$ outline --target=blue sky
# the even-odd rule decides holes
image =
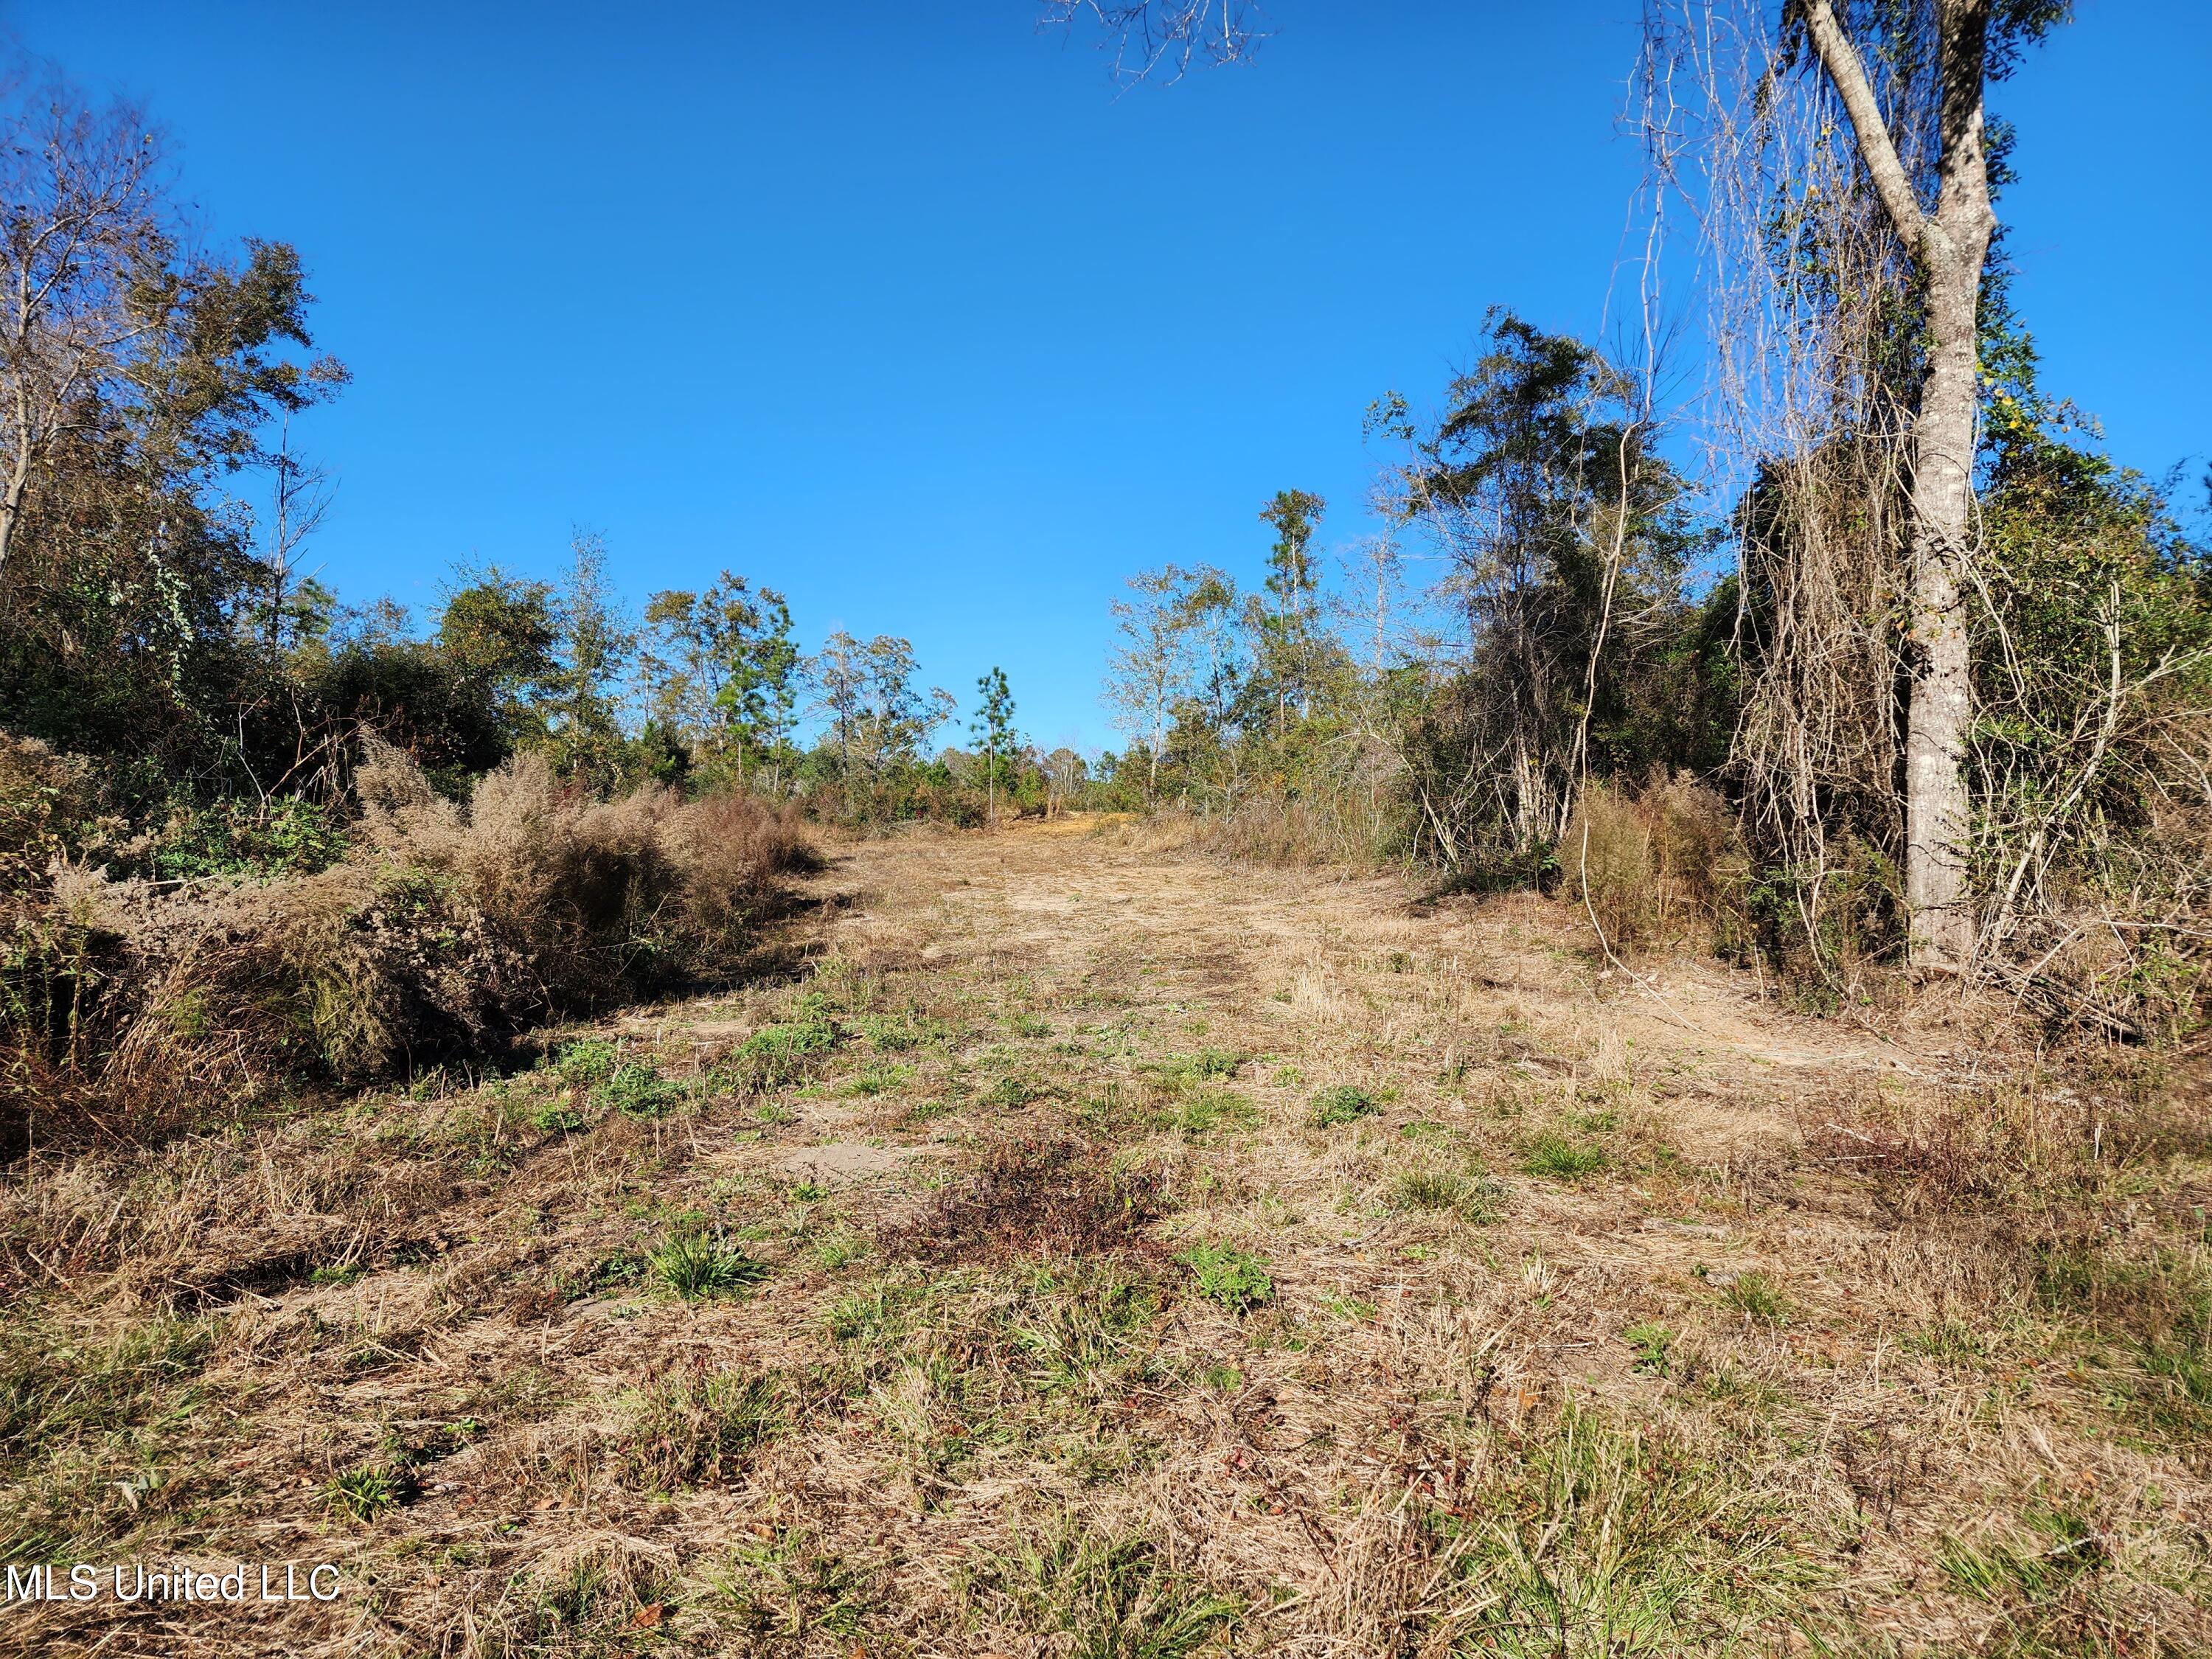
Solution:
[[[429,604],[456,560],[553,574],[573,524],[603,531],[628,593],[702,585],[724,566],[787,592],[809,645],[833,626],[910,637],[929,678],[970,701],[978,673],[1004,665],[1026,731],[1048,743],[1114,744],[1097,700],[1111,600],[1127,573],[1171,559],[1255,573],[1268,537],[1255,514],[1276,488],[1318,489],[1334,503],[1324,539],[1349,539],[1377,458],[1362,448],[1361,411],[1388,387],[1432,397],[1496,301],[1555,330],[1596,331],[1641,162],[1613,125],[1634,52],[1633,0],[1273,0],[1273,38],[1253,65],[1115,98],[1087,41],[1036,31],[1029,0],[820,7],[680,0],[625,6],[507,0],[301,6],[295,0],[0,0],[6,25],[95,90],[141,97],[179,143],[185,188],[211,242],[252,234],[295,242],[313,274],[320,343],[349,362],[356,383],[300,433],[341,483],[314,556],[344,597]],[[2081,0],[2079,16],[1998,93],[2023,177],[2006,198],[2021,308],[2045,352],[2047,383],[2102,418],[2115,455],[2153,472],[2207,451],[2212,189],[2201,130],[2212,79],[2212,7],[2199,0]]]

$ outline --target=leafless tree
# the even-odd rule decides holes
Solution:
[[[269,572],[267,643],[272,652],[283,645],[289,605],[295,604],[302,584],[297,576],[301,546],[321,527],[335,493],[326,470],[298,456],[291,448],[289,415],[282,421],[277,447],[267,458],[273,481],[270,529],[264,541],[263,558]]]
[[[4,91],[4,114],[0,114],[0,577],[5,570],[32,482],[56,447],[97,422],[134,343],[161,327],[162,307],[174,300],[173,286],[161,280],[170,247],[160,210],[161,147],[137,108],[120,102],[98,112],[83,107],[64,88],[20,80]]]
[[[1042,18],[1047,26],[1068,25],[1087,18],[1097,25],[1111,53],[1115,77],[1126,85],[1156,76],[1177,79],[1194,66],[1235,62],[1249,58],[1267,34],[1259,26],[1260,9],[1244,0],[1042,0]]]
[[[1067,811],[1067,804],[1087,777],[1088,765],[1081,755],[1063,745],[1042,758],[1042,766],[1048,786],[1048,817],[1056,817]]]
[[[1795,549],[1777,564],[1765,685],[1754,689],[1747,716],[1747,765],[1800,799],[1771,800],[1775,819],[1803,818],[1840,769],[1870,782],[1890,775],[1881,690],[1893,665],[1910,684],[1901,735],[1901,857],[1911,959],[1926,969],[1957,970],[1972,957],[1978,927],[1967,878],[1972,815],[1965,765],[1972,710],[1968,614],[1978,561],[1973,478],[1978,414],[1978,313],[1984,270],[1994,232],[1984,104],[1984,83],[2066,10],[2062,0],[1785,0],[1776,15],[1764,0],[1655,0],[1649,5],[1643,122],[1662,176],[1686,182],[1701,215],[1725,441]],[[1877,616],[1869,602],[1893,589],[1901,596],[1894,617]],[[1920,342],[1898,322],[1918,311]]]
[[[1978,417],[1978,314],[1982,275],[1996,223],[1990,192],[1984,104],[1992,0],[1934,0],[1932,22],[1936,116],[1932,196],[1909,170],[1859,52],[1830,0],[1797,0],[1797,14],[1850,118],[1860,155],[1877,195],[1922,279],[1929,345],[1911,432],[1910,664],[1912,675],[1905,756],[1906,896],[1912,959],[1925,967],[1958,969],[1972,956],[1976,930],[1966,886],[1971,811],[1964,767],[1972,704],[1966,605],[1974,554],[1972,476]]]
[[[1193,574],[1172,565],[1132,577],[1128,583],[1133,597],[1112,605],[1116,638],[1110,659],[1106,696],[1117,723],[1128,736],[1146,744],[1148,757],[1146,797],[1157,792],[1158,767],[1176,702],[1189,692],[1194,659],[1189,594],[1197,580]]]

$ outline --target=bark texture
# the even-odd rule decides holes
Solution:
[[[1936,204],[1923,208],[1888,129],[1859,55],[1828,0],[1802,0],[1802,14],[1813,45],[1852,123],[1856,141],[1878,195],[1922,276],[1930,340],[1927,375],[1919,395],[1912,434],[1910,650],[1911,684],[1905,761],[1906,898],[1911,961],[1925,969],[1959,971],[1972,957],[1977,933],[1966,872],[1971,810],[1964,768],[1972,702],[1964,600],[1967,563],[1974,556],[1972,472],[1978,417],[1978,315],[1980,281],[1996,223],[1989,189],[1984,109],[1989,0],[1939,0],[1940,150]]]

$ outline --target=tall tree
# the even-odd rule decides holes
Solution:
[[[1398,488],[1402,514],[1423,525],[1453,562],[1449,587],[1465,617],[1468,671],[1450,686],[1442,712],[1451,732],[1442,775],[1416,784],[1431,795],[1468,804],[1467,812],[1431,809],[1448,857],[1494,850],[1518,856],[1550,846],[1572,814],[1594,748],[1607,770],[1675,763],[1685,757],[1666,713],[1642,706],[1643,690],[1662,678],[1655,659],[1677,642],[1686,616],[1681,576],[1698,540],[1682,506],[1683,482],[1649,447],[1649,431],[1635,419],[1627,380],[1581,341],[1542,331],[1508,312],[1492,311],[1486,326],[1491,348],[1451,384],[1446,413],[1431,427],[1416,423],[1395,393],[1370,412],[1370,426],[1408,444]]]
[[[1157,798],[1159,766],[1176,702],[1187,694],[1193,665],[1193,619],[1187,601],[1198,576],[1170,564],[1158,570],[1143,572],[1127,580],[1132,598],[1115,601],[1111,607],[1116,636],[1110,656],[1106,693],[1118,726],[1146,750],[1146,800]]]
[[[1800,26],[1848,116],[1864,171],[1919,279],[1928,338],[1925,366],[1911,428],[1909,702],[1905,759],[1905,893],[1911,960],[1927,969],[1957,970],[1973,955],[1977,927],[1967,879],[1972,813],[1965,764],[1972,707],[1966,602],[1977,559],[1973,484],[1979,390],[1978,329],[1983,278],[1997,222],[1992,207],[1984,92],[1987,81],[2008,70],[2022,43],[2037,39],[2068,14],[2068,0],[1930,0],[1898,21],[1898,8],[1881,0],[1789,0],[1788,17]],[[1858,42],[1881,38],[1893,80],[1887,106]],[[1903,131],[1916,109],[1930,112],[1921,132]]]
[[[862,727],[866,741],[866,758],[872,780],[880,784],[891,768],[918,763],[933,734],[957,714],[957,701],[944,688],[921,689],[915,682],[919,668],[909,641],[902,638],[879,635],[866,648],[867,702]]]
[[[830,720],[830,740],[836,744],[837,770],[849,814],[859,811],[858,785],[864,781],[872,791],[879,791],[895,769],[915,764],[931,734],[957,713],[957,700],[939,687],[923,691],[914,684],[918,667],[908,640],[882,635],[864,644],[841,629],[830,635],[820,652],[805,661],[805,672],[812,696],[810,707]]]
[[[761,588],[757,598],[756,623],[739,641],[718,697],[736,739],[742,771],[750,775],[769,765],[781,766],[795,723],[800,657],[793,636],[793,623],[787,599],[775,589]]]
[[[985,743],[987,767],[987,823],[995,823],[995,788],[1000,758],[1010,751],[1012,744],[1014,706],[1006,677],[1002,667],[994,666],[978,679],[977,687],[981,700],[970,732]]]
[[[288,750],[293,699],[273,683],[289,623],[316,627],[327,607],[287,580],[279,592],[267,556],[222,480],[267,460],[264,437],[272,419],[329,396],[346,377],[333,360],[307,361],[308,295],[297,253],[283,243],[247,241],[239,258],[192,253],[171,198],[161,145],[131,106],[95,106],[60,82],[20,79],[0,87],[0,721],[75,749],[127,757],[125,793],[224,780],[242,785],[260,763],[246,753],[264,738]]]
[[[622,769],[623,685],[637,641],[608,577],[605,540],[599,532],[578,529],[571,536],[571,567],[554,600],[556,676],[547,702],[550,749],[561,770],[604,787],[616,781]]]
[[[1257,611],[1255,632],[1260,642],[1261,665],[1273,693],[1276,736],[1283,736],[1290,706],[1296,702],[1302,714],[1309,711],[1316,646],[1318,574],[1312,544],[1327,503],[1322,496],[1299,489],[1278,491],[1258,515],[1277,532],[1270,551],[1265,588],[1273,603]]]
[[[94,431],[137,342],[162,326],[178,286],[171,281],[168,224],[158,174],[164,157],[139,110],[119,103],[99,112],[85,107],[71,88],[35,84],[16,88],[0,122],[0,575],[4,574],[33,481],[57,447],[72,434]]]
[[[672,589],[652,595],[645,614],[648,643],[640,659],[654,716],[700,748],[711,763],[734,758],[740,777],[786,741],[793,720],[798,658],[787,604],[774,589],[752,589],[745,579],[726,571],[702,593]]]
[[[806,659],[803,669],[811,694],[810,711],[827,716],[836,752],[838,781],[844,793],[848,816],[854,809],[855,755],[868,700],[869,664],[866,648],[845,629],[838,629],[827,636],[820,651]]]

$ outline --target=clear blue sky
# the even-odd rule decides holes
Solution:
[[[0,19],[92,88],[142,97],[180,142],[185,188],[212,240],[252,234],[295,241],[313,272],[321,341],[357,379],[302,434],[342,482],[316,556],[343,596],[428,603],[457,559],[553,574],[573,523],[604,531],[627,592],[702,584],[724,565],[787,592],[808,644],[833,626],[910,636],[929,678],[961,694],[994,661],[1010,672],[1024,729],[1046,742],[1115,743],[1096,702],[1110,600],[1127,572],[1174,558],[1255,572],[1267,538],[1254,515],[1272,490],[1293,484],[1331,497],[1330,542],[1351,536],[1373,465],[1359,438],[1363,407],[1389,386],[1432,396],[1494,301],[1563,331],[1597,328],[1640,159],[1612,124],[1633,53],[1633,0],[1275,0],[1258,62],[1115,100],[1088,44],[1036,31],[1029,0],[935,4],[418,0],[0,0]],[[2114,453],[2153,472],[2207,450],[2212,191],[2203,128],[2212,87],[2212,4],[2203,0],[2081,0],[2079,15],[1999,95],[2021,131],[2009,218],[2023,311],[2045,349],[2049,384],[2103,417]]]

